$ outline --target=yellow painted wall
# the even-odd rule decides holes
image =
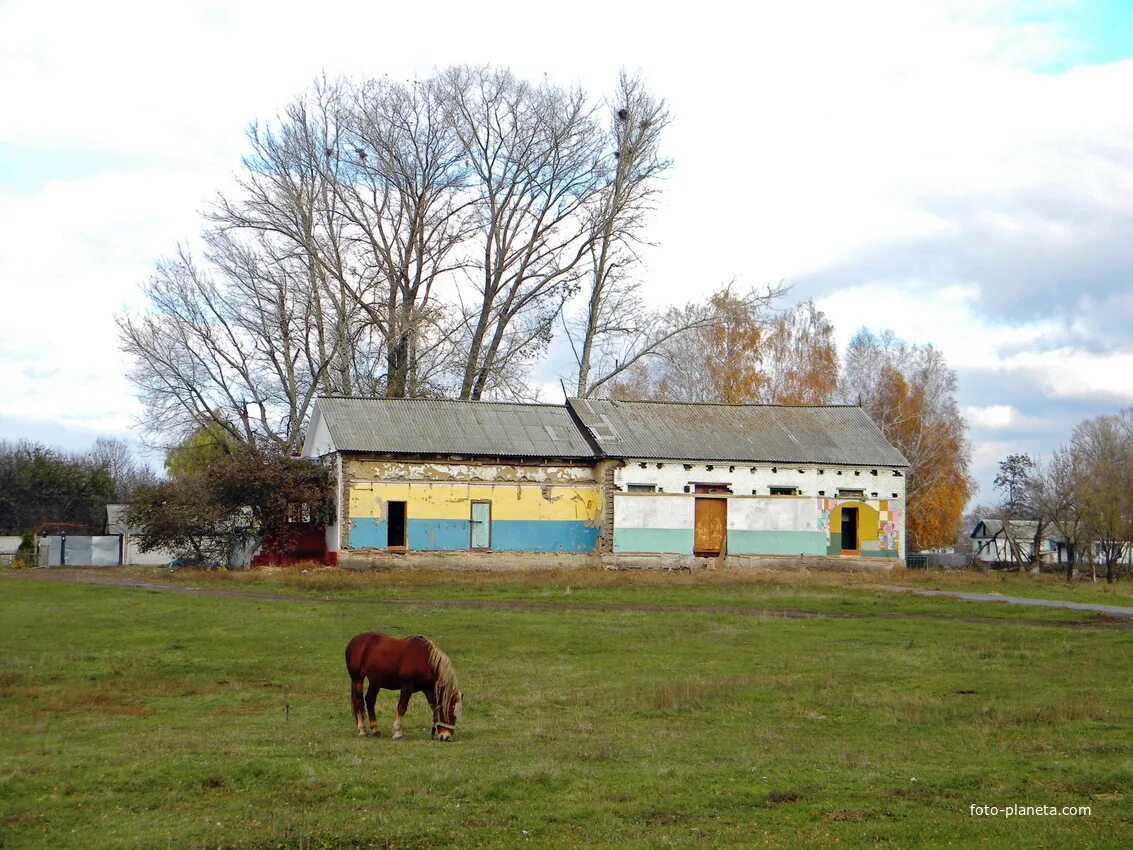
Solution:
[[[492,502],[492,520],[569,520],[597,523],[600,501],[597,485],[550,485],[507,483],[493,484],[476,484],[445,482],[416,482],[408,483],[356,482],[350,486],[350,517],[356,519],[364,518],[383,519],[385,514],[385,503],[392,501],[407,501],[407,515],[414,520],[439,519],[468,520],[471,502],[481,500]]]

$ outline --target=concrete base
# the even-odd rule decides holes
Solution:
[[[623,555],[603,555],[602,560],[603,567],[610,570],[627,570],[638,569],[675,571],[766,569],[798,569],[802,568],[819,570],[886,573],[905,568],[904,561],[892,558],[834,557],[787,555],[732,555],[721,558],[709,558],[670,554],[645,554]]]
[[[360,570],[429,569],[443,570],[524,571],[546,569],[572,569],[595,568],[602,565],[598,554],[490,552],[417,552],[395,553],[377,550],[349,551],[338,551],[338,565],[343,568]]]
[[[523,571],[533,570],[603,568],[609,570],[649,570],[690,571],[724,569],[810,569],[843,571],[888,572],[905,567],[904,561],[893,558],[833,557],[789,555],[735,555],[722,558],[707,558],[667,553],[607,554],[457,552],[417,552],[397,553],[375,550],[338,552],[338,563],[342,568],[361,570],[428,569],[448,570]]]

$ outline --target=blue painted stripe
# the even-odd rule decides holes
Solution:
[[[549,552],[565,552],[586,553],[596,551],[600,529],[583,521],[557,520],[493,520],[491,524],[491,546],[494,551]]]
[[[567,552],[586,553],[596,551],[600,529],[583,521],[542,521],[496,520],[491,523],[491,548],[495,551],[550,552]],[[408,551],[466,551],[470,549],[470,524],[468,520],[411,520],[407,521]],[[386,521],[369,518],[360,518],[351,521],[348,544],[350,549],[385,549],[388,545],[388,527]]]
[[[470,549],[470,520],[425,519],[419,520],[409,519],[408,524],[408,547],[410,551],[453,551]]]
[[[614,551],[630,553],[664,553],[693,554],[694,534],[692,529],[623,528],[616,528],[614,534]]]
[[[370,518],[351,519],[348,537],[346,544],[350,549],[386,549],[388,544],[388,529],[385,521]]]

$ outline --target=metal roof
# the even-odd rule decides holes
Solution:
[[[993,539],[1004,533],[1004,523],[1002,519],[992,518],[979,518],[975,527],[970,537],[974,539]],[[1029,540],[1033,539],[1039,529],[1039,522],[1034,520],[1012,519],[1008,520],[1012,534],[1017,537]]]
[[[392,399],[321,397],[315,402],[337,450],[379,453],[551,458],[593,458],[594,451],[576,425],[565,405],[551,405],[426,399]]]
[[[797,406],[705,404],[569,399],[568,403],[606,457],[688,460],[725,460],[843,465],[909,466],[907,460],[888,441],[867,414],[858,406]]]

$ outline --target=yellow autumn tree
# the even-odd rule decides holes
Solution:
[[[952,545],[974,485],[969,473],[970,449],[966,431],[967,427],[956,402],[956,378],[939,351],[932,346],[908,346],[886,331],[878,337],[863,329],[850,343],[841,391],[845,400],[858,402],[909,462],[906,484],[906,530],[909,552]]]
[[[812,405],[829,403],[836,389],[838,378],[838,356],[833,325],[809,298],[774,319],[761,339],[762,371],[765,377],[762,400],[771,403],[790,405]]]

